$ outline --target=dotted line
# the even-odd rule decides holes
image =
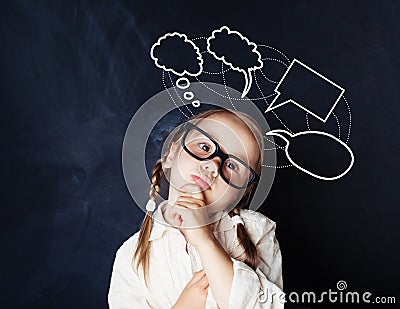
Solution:
[[[261,60],[274,61],[275,61],[282,64],[283,65],[287,68],[288,68],[288,65],[282,61],[278,59],[272,58],[264,58]]]
[[[275,145],[275,147],[276,145],[278,149],[285,150],[285,147],[281,146],[268,138],[265,136],[263,136],[264,138],[265,139],[269,142]]]
[[[306,116],[306,121],[307,127],[310,132],[311,128],[310,130],[309,120],[309,116],[308,118],[309,114],[307,111],[305,118]]]
[[[263,167],[272,168],[278,169],[290,167],[294,166],[292,164],[288,165],[280,166],[275,166],[262,164]]]
[[[202,73],[213,75],[219,75],[227,72],[233,69],[230,68],[229,66],[229,68],[223,71],[217,72],[212,72],[204,71],[203,69]]]
[[[176,103],[169,91],[169,90],[166,85],[165,80],[164,74],[164,70],[162,70],[162,82],[164,87],[171,99],[174,104],[183,115],[188,119],[190,118],[180,109],[180,108]]]
[[[189,39],[193,41],[200,40],[205,40],[208,38],[203,36],[201,37],[200,37]]]
[[[286,125],[276,114],[273,110],[271,111],[274,115],[285,128],[292,134],[294,134]]]
[[[254,80],[259,91],[262,96],[264,97],[264,95],[258,83],[258,82],[255,71],[253,71],[254,79]],[[268,107],[270,104],[265,98],[264,101]]]
[[[265,47],[273,50],[277,52],[283,56],[288,62],[289,64],[290,62],[290,61],[288,57],[282,52],[275,48],[267,45],[261,44],[256,46],[261,47]]]
[[[340,140],[341,136],[341,130],[340,123],[338,118],[334,112],[332,112],[332,114],[335,118],[338,126],[338,137]]]
[[[230,96],[229,95],[227,87],[225,78],[225,74],[224,73],[222,73],[224,87],[230,103],[234,109],[235,110],[237,110],[232,101]],[[223,72],[224,66],[224,64],[225,63],[221,62],[221,71]]]
[[[275,61],[283,65],[287,68],[288,68],[288,65],[282,61],[278,59],[272,58],[264,58],[261,60]],[[261,69],[259,69],[265,79],[270,82],[276,84],[279,82],[277,81],[275,81],[268,78]]]
[[[264,78],[269,82],[276,84],[279,82],[277,81],[275,81],[270,79],[266,76],[262,70],[263,69],[258,69],[261,73]]]
[[[346,140],[346,144],[348,143],[350,136],[351,131],[352,119],[350,107],[344,95],[342,96],[346,104],[347,109],[349,114],[349,125],[348,132]]]
[[[183,105],[188,111],[193,117],[194,115],[190,109],[189,110],[188,104],[187,104],[184,102],[176,89],[176,88],[172,79],[170,72],[168,72],[168,75],[172,85],[173,85],[173,88],[176,94],[182,103]]]

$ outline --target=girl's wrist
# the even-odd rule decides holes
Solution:
[[[215,237],[213,235],[211,236],[206,238],[197,245],[196,248],[199,252],[200,253],[204,251],[210,250],[211,249],[217,245],[217,241]]]

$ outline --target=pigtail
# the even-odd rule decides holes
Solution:
[[[256,246],[250,238],[243,224],[236,224],[237,237],[240,245],[244,250],[242,261],[248,265],[253,269],[256,270],[258,263],[259,254],[257,250]],[[247,190],[235,208],[234,208],[228,213],[231,218],[235,215],[239,215],[239,209],[248,209],[255,192],[256,184],[252,184]],[[256,164],[256,172],[259,173],[261,172],[262,157],[260,156]]]
[[[152,229],[154,220],[151,211],[147,211],[143,220],[140,230],[138,240],[138,244],[134,253],[133,259],[132,263],[136,260],[136,271],[137,273],[140,265],[142,268],[145,280],[145,284],[147,285],[148,279],[148,272],[150,261],[150,244],[149,239]],[[149,192],[150,199],[156,201],[160,191],[160,186],[161,180],[163,176],[163,171],[162,166],[163,158],[157,160],[155,166],[153,167],[151,180],[152,180],[151,186]]]
[[[244,250],[242,261],[248,265],[253,269],[256,270],[258,263],[258,259],[259,255],[256,246],[250,238],[243,224],[236,224],[236,231],[239,244]],[[239,208],[234,208],[228,213],[230,217],[232,217],[239,214]],[[241,199],[247,199],[250,192]]]

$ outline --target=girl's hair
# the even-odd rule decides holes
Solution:
[[[133,265],[136,259],[136,272],[141,265],[143,271],[146,285],[147,285],[150,254],[151,247],[149,240],[154,220],[150,211],[147,211],[143,220],[140,230],[136,249],[132,261]],[[260,150],[257,162],[254,169],[260,176],[262,164],[264,144],[263,137],[260,127],[251,117],[244,113],[237,111],[232,111],[228,109],[215,109],[200,113],[191,118],[193,120],[206,118],[212,115],[219,114],[229,114],[249,127],[254,134]],[[245,228],[242,224],[237,224],[237,237],[241,246],[245,252],[238,258],[247,264],[255,270],[258,263],[258,253],[255,245],[248,235]],[[155,165],[152,170],[151,187],[149,193],[150,198],[155,201],[160,193],[160,184],[164,175],[162,165],[168,154],[164,153],[161,158],[157,160]],[[231,217],[239,213],[239,209],[248,209],[254,193],[253,189],[257,183],[253,183],[245,190],[244,194],[236,206],[227,214]],[[183,132],[178,131],[173,137],[171,141],[175,142],[181,138]],[[164,148],[169,150],[169,147]]]

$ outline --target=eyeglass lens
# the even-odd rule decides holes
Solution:
[[[204,160],[212,156],[217,150],[215,143],[208,137],[199,131],[193,128],[188,131],[184,143],[187,149],[192,155],[196,157],[200,160]],[[239,187],[245,186],[252,179],[252,174],[248,167],[243,164],[239,161],[232,157],[228,157],[225,161],[223,165],[221,170],[223,177],[227,182]]]

